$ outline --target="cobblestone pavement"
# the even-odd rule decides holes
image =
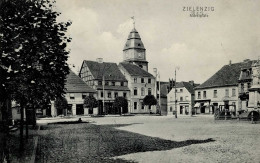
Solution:
[[[172,116],[132,116],[130,117],[102,117],[98,118],[82,117],[82,121],[90,121],[97,125],[112,124],[130,124],[132,125],[120,126],[114,126],[118,129],[144,135],[151,137],[157,137],[166,140],[176,141],[197,140],[205,140],[211,138],[216,141],[202,144],[192,144],[188,146],[184,146],[180,148],[176,148],[159,151],[136,152],[113,157],[117,158],[139,162],[259,162],[260,158],[259,154],[260,152],[260,124],[252,124],[246,121],[241,121],[239,122],[235,120],[231,121],[230,120],[226,121],[221,120],[215,121],[212,116],[198,116],[194,117],[186,116],[180,116],[176,119]]]

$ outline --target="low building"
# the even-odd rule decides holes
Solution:
[[[36,112],[37,116],[53,116],[51,117],[62,115],[66,116],[77,115],[86,115],[96,113],[84,107],[84,98],[87,96],[91,95],[96,96],[96,91],[90,87],[78,76],[77,76],[71,69],[69,73],[66,77],[65,90],[64,98],[65,97],[68,103],[68,107],[61,110],[57,109],[55,106],[55,102],[51,101],[49,105],[46,105],[44,109],[37,109]]]
[[[154,94],[155,90],[155,77],[151,74],[142,68],[137,65],[130,63],[125,62],[121,62],[118,66],[122,73],[126,78],[128,81],[128,86],[130,89],[130,102],[129,109],[130,113],[149,113],[151,112],[156,113],[156,106],[151,106],[151,108],[147,107],[149,106],[144,106],[143,101],[143,100],[146,95],[150,95]]]
[[[191,81],[189,82],[185,82],[181,81],[183,82],[178,82],[176,83],[176,87],[172,88],[170,92],[167,95],[167,111],[169,115],[172,115],[176,110],[174,109],[177,109],[177,115],[191,115],[194,104],[194,88],[198,85],[193,83],[195,82]]]
[[[65,97],[68,102],[68,108],[67,110],[66,108],[64,113],[57,111],[57,114],[72,115],[80,115],[97,114],[97,109],[93,109],[87,108],[84,107],[84,100],[86,96],[92,96],[96,97],[97,95],[95,90],[87,85],[83,80],[72,71],[70,69],[70,73],[67,75],[65,87],[66,91]]]
[[[249,66],[248,60],[243,61],[245,62],[236,63],[232,64],[231,61],[229,64],[224,66],[211,77],[199,86],[195,88],[195,106],[194,106],[197,114],[203,113],[212,114],[215,112],[216,108],[224,107],[235,113],[242,108],[239,107],[238,101],[239,91],[238,83],[240,76],[241,69],[242,69]]]
[[[120,96],[126,98],[129,102],[130,95],[130,91],[128,87],[128,82],[124,75],[121,72],[118,67],[116,63],[105,62],[100,58],[96,61],[90,61],[84,60],[79,74],[82,80],[89,86],[95,90],[96,90],[97,95],[96,95],[98,102],[99,107],[98,105],[99,111],[98,109],[98,114],[120,114],[119,112],[115,110],[113,104],[116,97]],[[103,108],[103,104],[104,102],[104,106]]]

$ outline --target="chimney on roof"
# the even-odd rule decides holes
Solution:
[[[190,83],[188,84],[192,84],[190,85],[194,86],[194,81],[192,80],[188,82]]]
[[[103,58],[98,58],[95,60],[99,63],[103,63]]]
[[[229,59],[229,65],[233,64],[232,63],[231,59],[230,61]]]

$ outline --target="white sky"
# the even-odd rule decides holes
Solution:
[[[177,81],[186,81],[193,80],[197,83],[202,83],[210,77],[224,65],[229,63],[230,59],[233,63],[240,62],[247,58],[252,59],[257,59],[260,54],[260,1],[254,0],[165,0],[161,1],[157,0],[57,0],[57,10],[61,12],[60,20],[66,21],[71,19],[72,23],[67,34],[73,39],[69,46],[71,50],[69,63],[75,64],[77,70],[81,65],[84,60],[96,60],[96,58],[103,58],[105,62],[113,62],[120,63],[123,59],[123,48],[129,33],[133,27],[132,21],[130,17],[135,16],[136,24],[136,28],[140,35],[146,49],[146,56],[149,63],[149,72],[152,73],[152,68],[157,67],[161,75],[161,79],[167,82],[169,78],[174,78],[174,68],[179,65],[180,69],[177,72]],[[215,8],[213,12],[205,12],[210,16],[206,18],[194,18],[189,16],[190,12],[183,11],[183,6],[200,7],[210,6]]]

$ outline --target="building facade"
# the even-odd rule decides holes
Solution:
[[[204,113],[213,114],[217,108],[224,108],[228,109],[236,115],[239,110],[241,110],[241,106],[239,103],[239,80],[241,72],[241,68],[242,69],[249,66],[248,59],[243,62],[231,64],[231,62],[227,65],[224,66],[217,72],[211,77],[199,86],[195,88],[195,106],[194,106],[197,114]]]
[[[210,88],[196,88],[195,95],[195,101],[196,103],[194,107],[195,107],[195,114],[214,114],[217,108],[228,104],[230,106],[230,110],[233,111],[237,111],[238,101],[238,86],[234,85],[235,86],[226,86],[220,87],[222,86]]]
[[[148,113],[152,112],[155,113],[156,111],[156,106],[151,106],[151,108],[147,107],[149,106],[144,106],[143,101],[144,97],[147,95],[153,95],[155,90],[155,80],[154,76],[146,71],[140,67],[134,64],[123,62],[119,64],[119,68],[124,75],[128,81],[128,85],[130,90],[130,103],[129,107],[130,113]]]
[[[191,115],[194,104],[194,89],[196,85],[195,85],[193,81],[189,81],[191,82],[178,82],[176,83],[176,87],[171,89],[171,90],[167,95],[167,111],[169,115],[172,115],[176,110],[177,108],[177,115]],[[175,96],[176,94],[176,98]],[[175,101],[176,99],[176,103]]]
[[[65,97],[68,103],[68,108],[62,111],[56,110],[56,114],[59,115],[61,114],[66,115],[80,115],[97,114],[97,108],[92,109],[84,107],[84,101],[85,97],[89,96],[93,96],[96,97],[97,95],[95,90],[88,86],[87,85],[83,80],[72,71],[70,69],[70,73],[67,75],[65,87],[66,91]]]
[[[96,95],[98,102],[98,114],[119,114],[119,113],[113,106],[113,105],[115,98],[120,96],[126,98],[129,102],[130,95],[130,91],[128,87],[128,82],[124,75],[121,72],[118,67],[116,63],[103,62],[102,59],[98,59],[98,61],[83,61],[81,69],[79,74],[83,81],[89,86],[95,90],[96,90],[97,95]]]
[[[247,110],[247,109],[249,102],[249,89],[251,88],[253,80],[252,75],[252,66],[254,63],[254,61],[247,60],[243,61],[248,63],[244,65],[246,66],[242,68],[240,74],[240,76],[238,82],[238,89],[239,95],[238,104],[238,108],[241,110]]]
[[[260,62],[258,59],[258,61],[252,64],[252,85],[249,89],[249,100],[248,109],[251,110],[258,110],[259,112],[260,106]]]

